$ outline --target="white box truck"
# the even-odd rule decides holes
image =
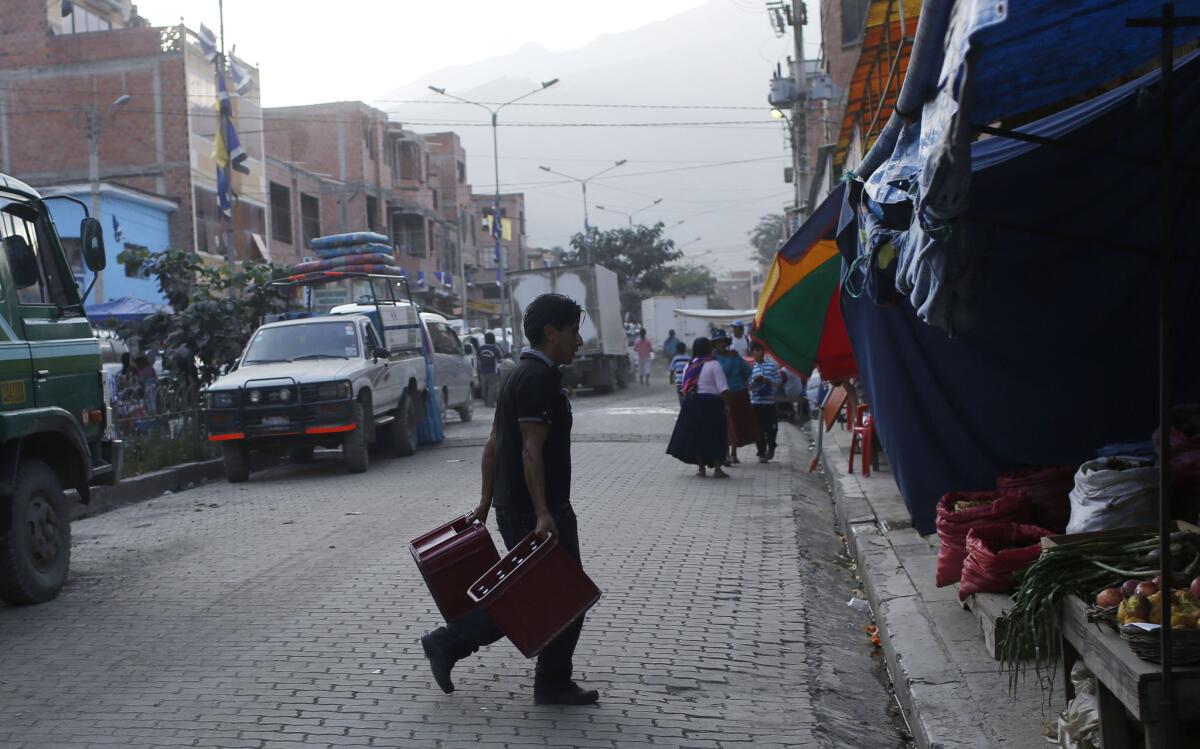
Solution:
[[[572,366],[564,370],[564,382],[569,387],[591,388],[601,392],[608,392],[627,385],[629,375],[626,336],[622,321],[621,306],[617,275],[613,271],[598,265],[545,268],[511,272],[508,276],[509,299],[511,303],[514,350],[518,351],[526,345],[523,332],[523,311],[535,298],[545,293],[559,293],[574,299],[585,311],[580,330],[583,344]]]
[[[657,296],[642,300],[642,324],[647,331],[647,336],[653,343],[657,354],[662,355],[661,348],[668,336],[670,330],[675,330],[676,337],[688,345],[690,351],[691,345],[695,338],[709,335],[709,324],[703,319],[675,315],[675,309],[695,309],[702,310],[708,308],[708,298],[703,295],[685,295],[683,296]],[[671,351],[667,358],[674,355]]]

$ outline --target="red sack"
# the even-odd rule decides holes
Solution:
[[[943,496],[937,505],[936,529],[941,543],[936,570],[936,586],[943,587],[958,582],[961,575],[963,562],[966,556],[966,536],[971,527],[985,523],[1002,522],[1029,522],[1032,518],[1031,505],[1028,498],[1021,492],[982,491],[949,493]],[[954,503],[961,500],[974,501],[989,501],[988,505],[963,510],[959,512],[953,512]]]
[[[960,602],[976,592],[1004,593],[1013,591],[1016,586],[1015,574],[1025,569],[1037,559],[1041,552],[1040,538],[1056,534],[1052,531],[1035,525],[1012,523],[988,523],[973,527],[968,533],[966,541],[967,555],[964,560],[958,594]]]
[[[1039,526],[1061,533],[1065,531],[1070,515],[1069,493],[1074,488],[1074,476],[1079,466],[1060,465],[1056,466],[1026,466],[996,477],[996,489],[1003,491],[1021,490],[1028,496],[1032,505],[1032,520]]]

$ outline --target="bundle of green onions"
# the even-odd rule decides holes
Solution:
[[[1158,573],[1158,535],[1152,532],[1125,535],[1105,536],[1062,543],[1045,549],[1038,559],[1018,576],[1019,584],[1012,607],[1007,614],[999,648],[1001,667],[1008,670],[1010,692],[1014,692],[1030,661],[1039,674],[1048,665],[1052,674],[1057,665],[1060,645],[1059,613],[1066,597],[1075,595],[1092,602],[1097,592],[1131,578],[1148,579]],[[1192,534],[1172,534],[1173,567],[1177,569],[1200,562],[1200,551],[1194,554],[1196,537]],[[1178,557],[1174,554],[1176,542],[1180,545]]]

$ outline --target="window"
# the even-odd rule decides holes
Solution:
[[[367,195],[366,200],[367,224],[368,231],[374,232],[379,230],[378,211],[378,201],[375,196]]]
[[[318,198],[313,196],[302,193],[300,200],[302,227],[302,237],[304,246],[308,247],[312,240],[321,236],[320,207]]]
[[[461,344],[456,334],[444,323],[430,322],[427,326],[435,353],[460,356],[462,352]]]
[[[458,184],[466,184],[466,167],[465,162],[461,161],[457,161],[457,168]]]
[[[133,272],[128,265],[124,265],[124,273],[127,278],[148,279],[149,275],[145,268],[140,268]],[[124,250],[131,250],[137,252],[148,251],[147,246],[126,242],[124,244]]]
[[[293,239],[292,234],[292,214],[290,188],[276,183],[271,182],[269,186],[269,197],[272,227],[272,238],[277,241],[291,244]]]
[[[363,323],[361,329],[363,341],[364,356],[369,357],[374,356],[374,352],[381,347],[378,341],[373,325],[368,323]]]
[[[65,35],[81,33],[111,30],[112,26],[111,22],[86,8],[77,5],[73,5],[71,12],[61,18],[61,23],[58,27],[58,33]],[[50,7],[50,12],[57,15],[61,14],[59,3],[53,3]]]
[[[841,5],[842,37],[843,47],[858,43],[860,39],[865,26],[870,0],[842,0]]]
[[[439,193],[437,189],[431,189],[432,203],[433,208],[436,210],[440,209]]]
[[[67,294],[65,284],[65,271],[55,262],[54,245],[50,239],[46,219],[36,207],[22,202],[7,201],[0,197],[0,234],[11,274],[18,291],[19,304],[55,304],[63,307],[72,303]]]
[[[362,122],[363,138],[366,145],[366,150],[369,157],[373,162],[377,157],[377,148],[373,123],[365,118]]]

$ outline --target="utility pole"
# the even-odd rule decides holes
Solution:
[[[620,167],[627,163],[627,159],[620,159],[610,166],[585,178],[579,178],[554,170],[547,166],[539,166],[540,170],[580,183],[582,187],[584,230],[583,239],[585,264],[591,264],[591,247],[590,226],[588,213],[587,192],[587,185],[589,181]]]
[[[806,11],[803,0],[791,0],[791,17],[793,29],[794,55],[794,68],[793,72],[796,88],[796,99],[793,105],[793,147],[795,199],[795,207],[799,222],[808,214],[807,199],[808,164],[807,145],[807,113],[808,93],[807,70],[803,41],[803,27],[807,20]]]
[[[237,253],[233,241],[233,206],[231,200],[229,212],[224,218],[224,232],[226,251],[226,261],[232,271],[237,263]],[[223,0],[218,0],[220,44],[218,63],[218,74],[223,82],[226,75],[226,65]],[[232,183],[234,170],[228,164],[226,167],[229,183],[228,189],[231,196],[233,192]],[[222,114],[219,118],[218,127],[226,128],[228,120]],[[232,107],[232,100],[229,105]]]
[[[95,105],[88,105],[84,111],[86,135],[88,139],[89,157],[89,175],[91,215],[98,220],[101,218],[99,159],[99,137],[113,122],[116,108],[123,106],[131,100],[131,95],[123,94],[110,104],[106,112],[102,113]],[[104,271],[97,271],[94,287],[96,302],[105,302],[104,289]]]
[[[509,340],[507,323],[508,315],[506,299],[506,275],[505,270],[506,258],[502,257],[501,241],[502,225],[500,206],[500,190],[498,144],[498,114],[503,108],[557,84],[560,79],[554,78],[542,83],[540,87],[508,101],[494,108],[487,105],[448,93],[445,88],[429,85],[428,89],[440,95],[485,109],[489,112],[493,138],[494,179],[495,183],[493,206],[492,229],[494,240],[494,251],[497,264],[497,280],[500,288],[501,326],[502,339],[507,346]]]
[[[465,273],[464,242],[465,238],[463,227],[463,217],[467,212],[467,207],[460,203],[457,215],[457,270],[460,287],[460,295],[464,337],[469,327],[468,322],[468,292]]]

